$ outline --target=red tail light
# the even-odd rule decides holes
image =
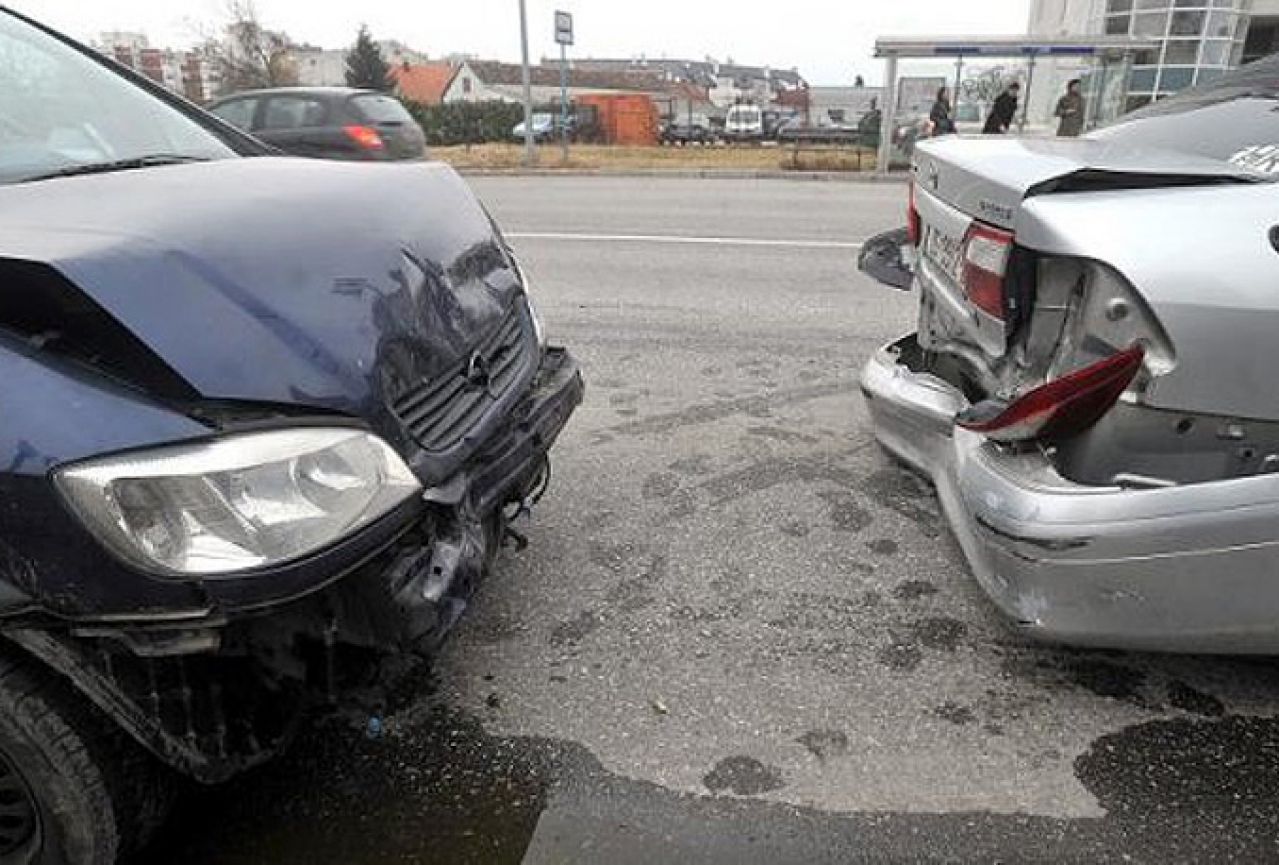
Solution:
[[[907,224],[909,241],[914,247],[920,244],[922,237],[921,219],[916,204],[915,185],[912,179],[909,186],[908,225]]]
[[[1081,433],[1092,426],[1112,408],[1140,370],[1146,352],[1138,343],[1124,351],[1030,391],[1009,404],[995,401],[983,402],[960,414],[955,420],[958,426],[1002,442],[1063,439]]]
[[[964,291],[968,298],[975,306],[991,316],[1002,321],[1005,317],[1004,306],[1004,283],[1014,242],[1014,234],[975,221],[968,231],[964,241],[961,280]]]
[[[367,126],[349,125],[344,127],[344,133],[360,147],[367,150],[384,150],[384,142],[376,130]]]

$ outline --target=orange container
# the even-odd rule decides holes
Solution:
[[[599,123],[605,142],[609,144],[639,146],[650,146],[658,144],[659,130],[658,113],[652,98],[645,94],[614,93],[610,94],[589,94],[577,97],[576,101],[579,105],[594,107],[598,115]]]

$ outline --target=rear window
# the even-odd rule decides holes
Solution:
[[[1179,151],[1232,162],[1273,174],[1279,173],[1279,55],[1246,66],[1225,75],[1204,86],[1188,90],[1121,118],[1115,124],[1092,133],[1090,137],[1135,146]]]
[[[411,116],[400,102],[392,97],[382,95],[370,94],[353,97],[352,102],[362,117],[367,121],[373,123],[391,123],[412,121]]]
[[[275,130],[323,126],[327,116],[327,108],[323,101],[315,98],[299,96],[273,96],[268,99],[263,124],[264,129]]]

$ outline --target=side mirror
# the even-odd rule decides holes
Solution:
[[[912,265],[914,250],[910,243],[907,228],[902,228],[873,237],[864,243],[859,255],[858,264],[859,269],[881,283],[890,287],[903,290],[910,290],[913,284],[914,276]]]

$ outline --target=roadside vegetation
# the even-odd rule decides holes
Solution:
[[[874,169],[875,155],[864,149],[859,152],[852,148],[795,151],[787,146],[728,146],[632,147],[601,145],[571,145],[568,162],[562,161],[559,145],[544,145],[538,151],[538,168],[550,170],[644,170],[831,171],[869,171]],[[461,170],[513,170],[523,167],[523,146],[517,143],[488,143],[472,145],[435,146],[430,149],[432,158],[442,160]]]

